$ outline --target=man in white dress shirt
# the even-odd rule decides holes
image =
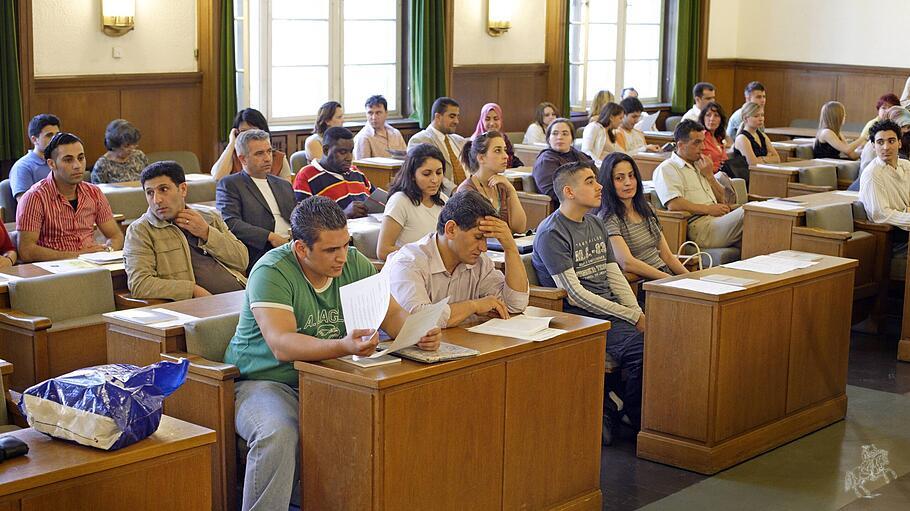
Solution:
[[[426,143],[437,147],[442,153],[446,161],[444,170],[445,180],[443,191],[448,195],[459,183],[465,179],[466,174],[459,158],[466,139],[454,133],[459,123],[460,106],[454,99],[447,97],[440,97],[434,102],[431,110],[433,119],[428,127],[412,136],[407,144],[409,149],[417,144]]]
[[[870,138],[874,145],[876,156],[863,171],[860,183],[859,197],[869,218],[874,222],[892,225],[906,231],[910,231],[910,162],[898,158],[898,152],[901,147],[900,127],[893,121],[885,120],[874,123],[870,131]]]
[[[708,103],[715,101],[716,95],[716,87],[712,84],[708,82],[698,82],[693,88],[694,104],[692,108],[683,115],[683,120],[690,120],[694,122],[698,122],[701,111]]]

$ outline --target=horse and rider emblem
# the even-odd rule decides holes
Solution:
[[[847,472],[845,478],[845,491],[852,490],[858,498],[870,498],[875,497],[865,487],[866,482],[873,482],[883,478],[887,484],[898,477],[895,471],[889,468],[889,464],[888,451],[876,448],[873,444],[862,446],[862,462],[859,467],[853,469]]]

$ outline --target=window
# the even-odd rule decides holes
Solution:
[[[573,109],[582,110],[588,107],[596,93],[602,89],[608,89],[618,97],[621,90],[626,87],[634,87],[639,93],[639,97],[643,102],[656,101],[660,98],[663,38],[664,0],[571,0],[569,18],[569,45],[570,99]]]
[[[320,105],[329,100],[336,100],[344,104],[346,120],[365,119],[362,105],[369,96],[380,93],[387,98],[391,115],[397,114],[401,100],[401,0],[234,0],[246,7],[245,50],[236,52],[238,75],[238,105],[260,109],[272,125],[312,123]],[[241,97],[241,80],[246,95]],[[235,21],[239,11],[235,8]]]

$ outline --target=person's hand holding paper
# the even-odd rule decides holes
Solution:
[[[392,344],[386,350],[372,354],[370,358],[390,354],[396,351],[416,344],[421,349],[428,351],[434,351],[438,348],[441,337],[441,330],[437,325],[443,313],[448,302],[448,297],[439,302],[423,308],[416,312],[409,315]]]

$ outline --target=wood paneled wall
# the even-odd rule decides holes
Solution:
[[[60,117],[63,130],[73,132],[83,139],[88,162],[92,162],[105,152],[103,131],[110,121],[117,118],[127,119],[139,129],[143,136],[138,146],[145,152],[187,150],[202,155],[201,138],[202,73],[149,74],[33,79],[27,117],[48,111]]]
[[[819,119],[821,105],[833,99],[844,104],[847,114],[847,122],[865,122],[875,116],[875,103],[881,95],[891,91],[899,96],[910,73],[910,69],[758,60],[732,59],[709,59],[705,78],[718,87],[717,98],[729,114],[742,105],[744,85],[753,80],[761,81],[767,89],[766,126],[788,126],[793,119]]]
[[[542,64],[485,65],[458,66],[452,69],[451,96],[460,102],[461,117],[457,132],[469,137],[475,129],[482,106],[490,101],[502,106],[505,123],[503,131],[524,131],[533,120],[536,106],[540,101],[551,101],[547,96],[549,66]]]

